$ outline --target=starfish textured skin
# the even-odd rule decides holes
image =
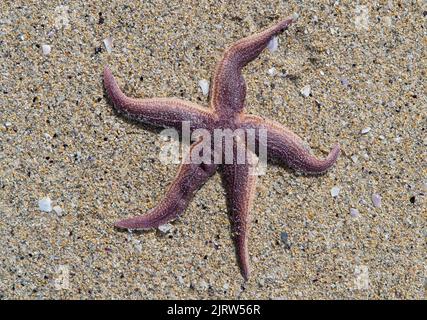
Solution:
[[[215,129],[253,129],[257,132],[262,129],[267,131],[266,145],[268,156],[279,159],[290,167],[305,173],[314,174],[323,173],[335,163],[341,149],[336,144],[325,159],[319,159],[312,155],[303,145],[302,139],[288,129],[278,123],[244,113],[246,90],[246,86],[241,69],[257,57],[265,49],[272,38],[283,31],[296,20],[297,16],[291,16],[281,21],[262,32],[239,40],[226,50],[221,60],[217,65],[211,88],[210,108],[204,108],[193,103],[173,98],[132,99],[126,96],[120,89],[108,66],[104,70],[104,83],[106,91],[115,108],[129,118],[156,126],[174,128],[180,132],[183,121],[190,121],[190,130],[205,129],[212,134]],[[241,164],[237,162],[234,154],[232,164],[192,163],[191,159],[197,151],[201,138],[190,146],[186,161],[182,163],[175,178],[162,200],[146,214],[117,222],[116,227],[124,229],[137,230],[156,228],[179,217],[185,210],[196,191],[221,167],[232,223],[233,236],[236,244],[236,253],[243,277],[247,280],[250,274],[248,246],[249,222],[249,215],[256,185],[256,175],[252,174],[252,167],[249,163]],[[261,144],[259,137],[256,132],[256,142]],[[234,149],[239,142],[235,141],[233,145]]]

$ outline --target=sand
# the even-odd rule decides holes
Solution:
[[[220,299],[426,299],[426,292],[426,111],[425,81],[426,73],[425,28],[427,7],[420,2],[317,1],[239,1],[239,5],[223,1],[119,1],[115,3],[76,1],[2,1],[0,5],[0,299],[112,299]],[[296,12],[300,14],[298,22],[278,38],[278,51],[266,51],[243,71],[248,85],[247,112],[268,117],[285,125],[303,138],[317,156],[325,156],[332,145],[339,141],[343,151],[334,169],[319,177],[304,176],[270,162],[266,174],[260,177],[252,213],[250,248],[252,275],[247,284],[239,274],[220,177],[217,173],[197,194],[180,220],[172,223],[172,230],[137,233],[119,232],[112,227],[115,221],[146,212],[156,204],[176,173],[177,165],[162,164],[157,157],[164,142],[157,131],[118,116],[106,99],[102,84],[102,68],[108,63],[126,94],[135,97],[178,97],[208,106],[208,99],[199,86],[199,80],[210,80],[215,66],[224,49],[233,42]],[[38,201],[49,196],[54,211],[41,212]],[[111,37],[114,46],[109,54],[103,40]],[[381,196],[381,206],[374,206],[372,194]],[[310,94],[306,97],[300,91],[310,85]]]

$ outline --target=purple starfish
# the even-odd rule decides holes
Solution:
[[[259,133],[261,129],[267,132],[266,145],[268,156],[276,158],[293,168],[306,173],[322,173],[334,164],[339,154],[339,146],[335,145],[325,160],[319,160],[305,149],[301,138],[286,128],[277,123],[244,113],[246,90],[246,85],[241,71],[248,63],[256,58],[268,44],[272,37],[280,33],[296,20],[296,15],[279,22],[262,32],[240,40],[226,50],[222,59],[217,65],[212,86],[210,110],[192,103],[178,99],[163,98],[141,99],[133,99],[128,97],[121,91],[108,67],[104,71],[104,84],[109,97],[118,111],[131,118],[156,126],[174,128],[180,132],[183,121],[190,121],[190,130],[205,129],[211,133],[216,129],[250,129],[255,130],[257,143],[260,144]],[[200,139],[191,145],[187,160],[181,164],[178,174],[161,202],[146,214],[117,222],[116,227],[127,229],[151,229],[174,220],[182,214],[195,192],[221,167],[231,214],[237,254],[243,277],[247,280],[250,274],[248,249],[249,213],[254,195],[256,183],[256,175],[252,174],[253,166],[247,162],[243,164],[237,163],[234,152],[232,164],[192,163],[191,159],[198,154],[201,141]],[[234,151],[240,141],[236,139],[233,143]]]

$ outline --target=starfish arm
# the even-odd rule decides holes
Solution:
[[[132,99],[128,97],[122,92],[117,83],[109,68],[105,67],[103,76],[105,89],[110,99],[118,111],[124,114],[129,118],[138,120],[142,122],[161,127],[172,127],[181,130],[183,121],[190,121],[190,128],[208,128],[211,124],[214,118],[213,113],[201,107],[196,104],[179,99],[173,98]]]
[[[196,145],[202,142],[200,140],[191,146],[187,160],[181,164],[177,175],[160,203],[146,214],[117,222],[115,226],[119,228],[135,230],[141,230],[155,228],[176,219],[183,213],[195,192],[207,181],[209,177],[213,175],[217,166],[214,164],[195,164],[191,163],[191,156]]]
[[[223,177],[227,195],[229,209],[231,214],[232,230],[236,246],[236,253],[243,277],[248,281],[250,274],[249,254],[248,247],[248,241],[250,222],[250,217],[249,215],[252,205],[256,187],[257,177],[254,171],[254,165],[247,161],[245,164],[238,164],[236,163],[223,166]],[[256,156],[248,150],[247,151],[249,155]]]
[[[334,146],[325,159],[319,159],[311,154],[304,146],[304,143],[301,138],[291,131],[278,123],[254,116],[244,116],[242,120],[241,126],[246,129],[255,129],[258,143],[262,143],[259,138],[259,130],[262,128],[267,135],[267,150],[268,156],[277,158],[296,170],[299,170],[305,173],[318,174],[324,172],[334,165],[340,153],[340,148],[338,144],[334,145]]]
[[[282,20],[264,31],[242,39],[238,41],[225,51],[223,57],[216,67],[213,83],[211,105],[221,114],[231,115],[242,110],[244,106],[244,102],[246,95],[246,85],[241,71],[243,67],[256,58],[267,46],[272,37],[281,32],[297,19],[297,15]]]

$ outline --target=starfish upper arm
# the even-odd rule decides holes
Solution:
[[[242,68],[257,57],[266,47],[273,36],[279,33],[289,26],[296,19],[296,15],[282,20],[273,26],[261,32],[238,41],[226,50],[221,60],[216,67],[213,83],[211,104],[219,113],[230,114],[230,115],[243,109],[246,92],[246,85],[241,72]]]
[[[190,128],[204,128],[208,127],[215,117],[211,111],[193,103],[175,98],[162,98],[140,99],[135,99],[127,97],[120,89],[116,81],[109,68],[105,66],[104,73],[104,85],[111,100],[118,111],[123,113],[130,118],[136,119],[152,125],[163,127],[172,127],[180,130],[183,121],[190,121]]]

